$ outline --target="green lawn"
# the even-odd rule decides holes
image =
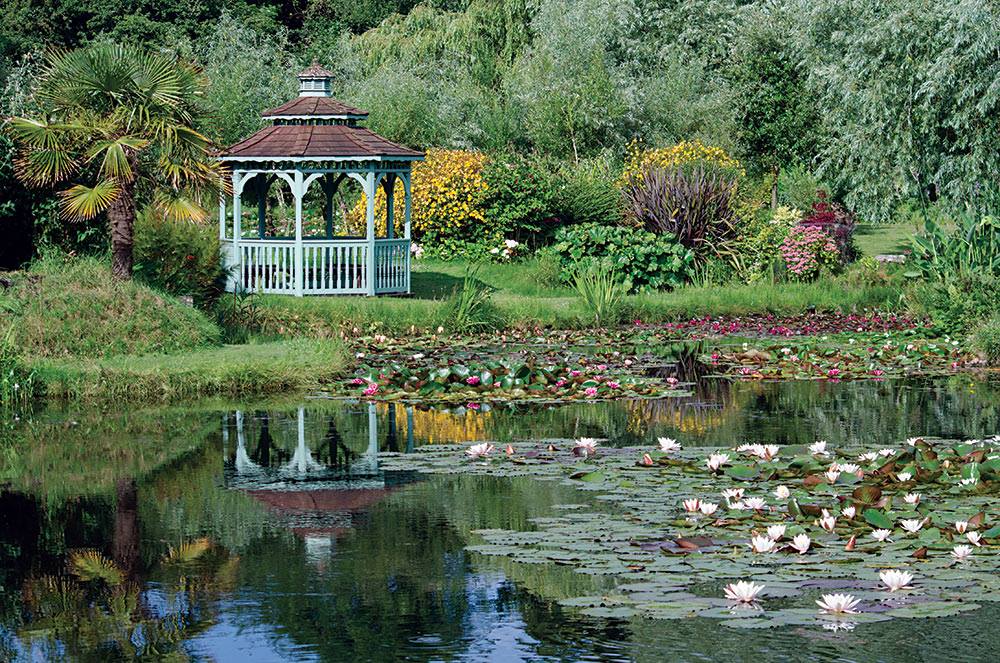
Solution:
[[[883,254],[901,254],[911,249],[911,239],[917,231],[917,227],[909,222],[899,222],[890,224],[859,224],[854,234],[855,242],[862,255],[867,256],[873,256]]]

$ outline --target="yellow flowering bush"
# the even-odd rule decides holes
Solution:
[[[425,161],[414,163],[411,174],[412,199],[411,210],[411,227],[414,240],[428,242],[427,249],[437,252],[447,251],[451,243],[465,241],[481,242],[491,239],[483,209],[482,200],[488,188],[483,173],[489,157],[484,154],[473,151],[431,148],[427,150]],[[404,194],[402,182],[397,181],[394,196],[396,236],[401,236],[404,220]],[[363,233],[365,219],[366,199],[362,196],[347,216],[350,227]],[[376,227],[379,233],[385,232],[385,192],[380,188],[376,200]],[[502,237],[497,237],[494,243],[502,242]]]
[[[623,186],[638,179],[646,169],[651,167],[672,168],[702,165],[703,167],[733,172],[741,177],[746,174],[739,161],[731,156],[721,148],[707,145],[696,139],[691,141],[683,141],[672,146],[660,148],[646,148],[638,141],[633,141],[626,149],[623,171],[619,183]]]

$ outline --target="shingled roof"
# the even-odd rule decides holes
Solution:
[[[298,78],[333,78],[333,73],[319,65],[317,60],[313,60],[312,64],[306,69],[298,74]]]
[[[299,96],[277,107],[266,110],[260,115],[265,119],[277,119],[291,117],[313,117],[317,119],[340,118],[362,118],[367,116],[368,112],[354,107],[329,97],[319,96]]]
[[[423,153],[394,143],[363,127],[340,124],[323,125],[278,125],[265,127],[253,135],[223,151],[219,156],[224,160],[299,158],[354,158],[363,160],[384,157],[400,159],[422,159]]]

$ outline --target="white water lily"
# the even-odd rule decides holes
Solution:
[[[877,452],[867,452],[859,455],[858,460],[865,462],[872,462],[876,460],[879,456]]]
[[[728,509],[739,511],[743,511],[747,509],[746,504],[742,500],[739,500],[728,503]]]
[[[912,478],[912,474],[909,472],[902,472],[897,474],[897,477],[900,482],[907,482]]]
[[[760,446],[759,444],[743,443],[735,448],[736,453],[753,453],[754,449]]]
[[[714,514],[718,510],[719,505],[715,503],[702,502],[700,506],[700,512],[705,515],[710,515]]]
[[[910,438],[909,438],[905,441],[908,446],[915,446],[918,442],[922,441],[923,438],[917,437],[912,437]]]
[[[980,548],[981,544],[982,535],[978,532],[974,531],[970,531],[966,533],[966,537],[969,541],[969,542]]]
[[[466,454],[470,456],[473,459],[478,459],[486,456],[493,451],[494,447],[492,444],[486,443],[474,444],[466,450]]]
[[[774,491],[774,496],[778,499],[788,499],[790,496],[790,491],[788,487],[782,485],[777,487]]]
[[[896,450],[888,448],[884,448],[879,450],[878,455],[885,457],[895,456]]]
[[[743,603],[751,603],[755,601],[765,586],[761,584],[760,585],[747,581],[737,581],[739,582],[727,584],[724,588],[724,592],[726,597],[731,600]]]
[[[841,510],[841,514],[848,519],[853,519],[856,514],[856,507],[852,505],[845,507]]]
[[[722,496],[729,502],[741,499],[745,493],[745,489],[741,488],[730,488],[722,491]]]
[[[851,463],[834,463],[831,467],[831,469],[836,469],[843,473],[852,474],[856,474],[861,468],[857,464]]]
[[[671,438],[659,437],[658,442],[661,452],[668,453],[676,452],[681,450],[681,445]]]
[[[795,536],[789,545],[800,554],[805,553],[810,549],[811,541],[807,534],[802,533]]]
[[[825,477],[830,484],[835,483],[839,476],[840,472],[836,470],[830,469],[825,472]]]
[[[686,511],[691,512],[699,512],[701,504],[699,499],[695,498],[687,499],[683,500],[683,505]]]
[[[754,450],[754,455],[766,460],[771,460],[777,458],[780,448],[778,445],[771,444],[769,445],[758,445],[758,448]]]
[[[970,477],[968,478],[964,478],[960,480],[960,484],[964,486],[969,486],[978,484],[978,479],[974,477]]]
[[[951,555],[958,561],[963,561],[970,557],[973,550],[971,546],[965,545],[956,545],[951,552]]]
[[[825,594],[816,602],[822,612],[828,614],[855,614],[859,611],[856,609],[861,601],[848,594]]]
[[[787,528],[784,524],[776,524],[768,526],[767,531],[768,536],[773,540],[777,540],[783,537]]]
[[[884,570],[880,572],[880,579],[886,586],[890,592],[893,592],[906,587],[912,582],[914,576],[909,572],[897,570]]]
[[[917,519],[904,519],[900,521],[901,527],[908,532],[915,533],[921,529],[924,523],[923,520]]]
[[[904,495],[904,502],[911,505],[915,505],[919,503],[921,498],[920,494],[914,493],[908,493]]]
[[[574,445],[574,453],[581,454],[588,456],[596,454],[597,440],[593,438],[579,438]]]
[[[754,553],[766,553],[771,552],[775,549],[775,544],[774,540],[766,536],[753,535],[751,539],[750,546]]]
[[[720,469],[723,465],[728,463],[730,459],[729,454],[711,454],[706,461],[706,464],[709,470],[714,472]]]
[[[964,534],[968,528],[969,524],[967,521],[956,521],[954,526],[956,530],[959,534]]]
[[[827,451],[826,449],[827,445],[827,441],[818,441],[813,443],[809,446],[809,450],[811,454],[816,455],[827,455]]]
[[[766,509],[766,499],[759,497],[751,497],[744,500],[744,503],[747,508],[757,511],[760,511]]]
[[[873,538],[880,543],[888,541],[891,542],[890,535],[891,537],[891,530],[885,529],[876,529],[871,532],[872,539]]]
[[[836,517],[830,515],[828,511],[824,509],[818,522],[823,529],[829,532],[833,532],[836,524]]]

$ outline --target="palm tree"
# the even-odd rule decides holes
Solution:
[[[206,82],[199,69],[192,64],[130,46],[102,43],[71,51],[56,50],[49,53],[35,93],[45,115],[38,118],[12,118],[11,127],[22,148],[16,164],[19,176],[32,186],[66,186],[60,192],[62,217],[71,220],[86,220],[106,212],[111,234],[113,274],[120,279],[132,278],[133,224],[138,203],[148,204],[165,218],[202,221],[209,216],[201,201],[215,200],[224,182],[220,165],[209,159],[211,141],[194,128],[203,111],[201,104]]]

